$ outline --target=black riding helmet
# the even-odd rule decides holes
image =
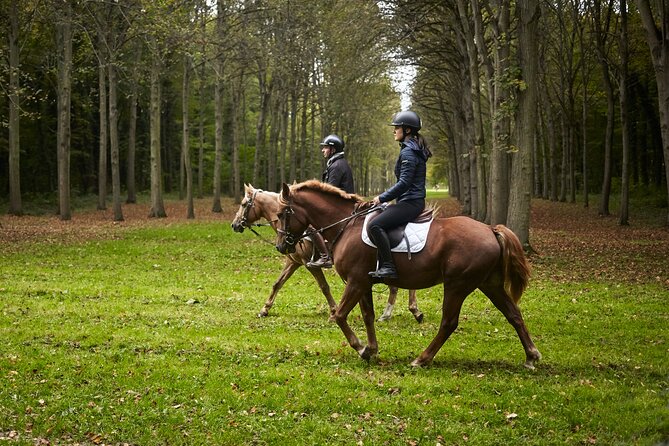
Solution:
[[[409,111],[401,111],[395,114],[390,125],[395,126],[401,126],[404,128],[408,127],[412,129],[414,133],[418,132],[421,128],[421,120],[417,113],[407,110]]]
[[[319,147],[328,146],[334,148],[334,153],[342,152],[344,148],[345,144],[341,138],[334,134],[331,134],[324,138],[323,140],[319,145]]]

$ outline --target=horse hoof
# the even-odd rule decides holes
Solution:
[[[411,362],[410,366],[416,368],[421,368],[426,366],[430,363],[429,362],[425,362],[419,359],[415,359],[415,360]]]
[[[263,317],[267,317],[268,315],[268,311],[263,309],[258,313],[257,317],[261,318]]]
[[[422,323],[424,318],[424,314],[423,313],[419,313],[421,314],[415,315],[416,322],[417,321],[419,324]]]
[[[376,351],[370,348],[368,347],[370,346],[365,346],[362,350],[358,351],[361,358],[367,361],[369,361],[376,353]]]
[[[540,361],[542,357],[541,353],[537,350],[535,350],[532,357],[527,358],[525,364],[524,362],[524,367],[528,369],[533,370],[535,369],[535,363]]]
[[[336,319],[334,315],[330,315],[328,319],[328,322],[333,323],[337,322],[336,321]]]
[[[385,315],[380,316],[377,321],[380,322],[384,322],[389,320],[390,318],[390,316],[388,316],[384,314]]]

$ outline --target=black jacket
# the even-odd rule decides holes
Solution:
[[[348,193],[355,193],[353,177],[352,172],[343,152],[337,152],[328,159],[326,170],[323,172],[322,181],[332,185],[338,187]]]

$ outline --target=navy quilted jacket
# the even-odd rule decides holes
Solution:
[[[398,201],[406,201],[418,199],[424,199],[426,196],[426,164],[428,157],[427,153],[421,148],[416,140],[412,138],[400,143],[400,153],[395,166],[395,175],[398,181],[394,185],[380,195],[378,199],[382,202],[388,202],[396,199]]]

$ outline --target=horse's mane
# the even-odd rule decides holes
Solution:
[[[303,182],[291,185],[290,188],[291,192],[296,192],[302,190],[317,190],[329,194],[341,197],[346,200],[357,202],[361,202],[365,201],[364,198],[356,194],[350,194],[330,184],[321,182],[315,179],[311,179]],[[282,193],[279,196],[279,201],[284,205],[288,204]]]

